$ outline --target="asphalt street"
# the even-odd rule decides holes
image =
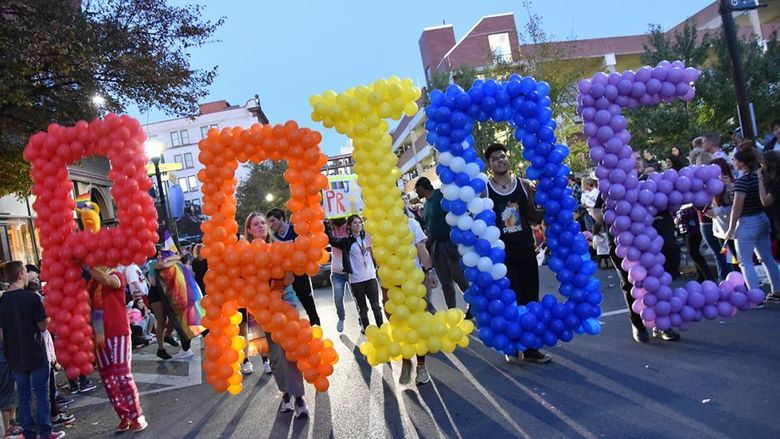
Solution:
[[[729,319],[700,322],[683,334],[680,342],[653,341],[645,345],[634,343],[614,270],[599,270],[605,295],[603,329],[598,336],[579,335],[572,342],[545,349],[555,358],[549,364],[511,364],[473,338],[469,348],[427,357],[432,383],[420,387],[399,385],[400,362],[370,368],[357,349],[361,341],[354,303],[347,298],[347,323],[344,333],[337,334],[335,309],[329,289],[317,289],[316,300],[326,336],[332,339],[340,356],[328,393],[318,394],[308,384],[306,398],[312,415],[307,419],[293,419],[291,414],[276,414],[281,398],[272,377],[258,372],[259,358],[254,358],[255,373],[245,378],[243,392],[237,396],[216,393],[204,382],[197,360],[190,362],[157,362],[153,346],[135,352],[133,366],[140,383],[142,404],[150,425],[147,431],[131,436],[138,438],[354,438],[410,437],[501,438],[520,437],[653,438],[780,438],[780,305],[769,305],[764,309],[741,312]],[[66,429],[68,438],[110,438],[118,421],[101,387],[89,396],[77,396],[76,425]],[[556,285],[552,272],[542,267],[542,292],[553,291]],[[434,304],[444,307],[440,290],[434,290]]]

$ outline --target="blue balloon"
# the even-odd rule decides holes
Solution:
[[[453,200],[451,203],[451,208],[450,210],[453,214],[458,215],[462,215],[466,212],[467,208],[467,207],[466,203],[460,200]]]
[[[462,231],[456,227],[452,227],[450,231],[450,240],[454,243],[458,244],[462,242]]]
[[[470,95],[464,92],[460,92],[455,98],[455,107],[460,110],[466,110],[470,107],[471,103],[471,99]]]
[[[493,347],[497,350],[502,352],[506,350],[510,345],[509,340],[506,336],[502,334],[499,334],[493,337]]]
[[[472,246],[476,242],[477,238],[475,234],[469,230],[463,232],[462,237],[462,243],[467,246]]]
[[[479,334],[480,339],[487,344],[491,344],[495,333],[494,332],[489,326],[480,325]]]
[[[444,94],[441,90],[435,89],[430,93],[429,99],[430,98],[431,103],[437,105],[441,104],[444,100],[445,95]]]
[[[441,169],[437,169],[437,173],[440,179],[443,184],[449,184],[455,182],[455,173],[449,168],[442,165]]]
[[[494,263],[503,263],[505,260],[505,250],[502,249],[497,247],[492,247],[489,252],[489,256]]]
[[[493,314],[490,324],[491,329],[498,333],[503,333],[506,328],[506,320],[503,315],[490,313]]]
[[[460,172],[455,175],[454,183],[460,187],[461,187],[469,185],[470,181],[469,175],[464,172]]]
[[[472,180],[469,184],[474,190],[476,194],[479,194],[486,190],[486,184],[483,179],[476,178]]]
[[[468,281],[472,282],[473,283],[476,279],[478,273],[479,273],[477,269],[474,267],[467,267],[464,271],[464,275]]]
[[[484,239],[478,239],[474,245],[474,248],[480,256],[488,256],[491,251],[491,246],[490,242]]]
[[[536,82],[533,78],[529,77],[526,77],[521,80],[520,86],[520,90],[522,94],[527,95],[534,91],[536,87]]]
[[[600,323],[595,318],[588,318],[582,325],[583,329],[587,334],[592,335],[596,335],[600,333],[601,327]]]
[[[500,298],[503,290],[494,283],[487,288],[485,292],[485,296],[492,301],[496,301]]]
[[[467,163],[474,162],[477,158],[477,153],[475,149],[473,148],[467,148],[469,149],[464,149],[462,156],[462,157]]]

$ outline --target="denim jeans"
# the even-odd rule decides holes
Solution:
[[[726,275],[731,271],[731,265],[727,263],[726,256],[720,252],[723,242],[713,235],[713,227],[712,223],[700,223],[700,230],[706,244],[715,255],[718,279],[721,281],[725,280]]]
[[[14,377],[16,382],[19,399],[18,413],[24,432],[25,438],[36,438],[36,431],[40,435],[46,437],[51,433],[52,429],[51,414],[51,410],[49,398],[49,364],[43,367],[29,372],[14,372]],[[37,405],[38,431],[36,425],[32,412],[32,392],[34,392],[36,397]]]
[[[346,287],[348,284],[349,275],[345,273],[341,273],[331,272],[331,282],[333,290],[333,296],[338,318],[340,321],[345,319],[344,296]]]
[[[743,216],[738,219],[734,235],[737,249],[737,254],[743,275],[749,288],[760,288],[758,276],[753,261],[753,253],[755,252],[761,260],[767,272],[772,292],[780,292],[780,272],[772,254],[770,238],[770,225],[769,220],[765,214],[761,213],[756,215]]]

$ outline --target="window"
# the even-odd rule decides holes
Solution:
[[[179,137],[179,132],[175,131],[171,132],[170,133],[171,143],[173,147],[181,145],[180,136]]]
[[[208,126],[202,126],[200,127],[201,139],[205,139],[206,138],[208,134],[209,128]]]
[[[211,129],[211,128],[218,129],[218,124],[212,124],[208,127]]]
[[[508,33],[503,33],[499,34],[488,35],[488,40],[491,51],[497,60],[508,62],[512,62],[512,57],[510,41]]]
[[[188,130],[181,130],[180,133],[181,144],[183,145],[190,144]]]
[[[148,136],[148,140],[152,141],[153,140],[157,140],[158,138],[159,137],[156,134]]]
[[[194,176],[189,176],[188,179],[190,191],[195,191],[199,188],[198,187],[196,176],[192,175]]]
[[[194,166],[193,162],[193,158],[191,153],[185,153],[184,156],[184,164],[185,168],[191,168]]]
[[[183,163],[182,156],[183,155],[177,154],[175,155],[174,156],[174,162],[177,163],[181,164]]]
[[[178,183],[180,187],[181,187],[183,192],[189,192],[189,190],[187,182],[187,178],[183,177],[178,179]]]

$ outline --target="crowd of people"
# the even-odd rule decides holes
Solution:
[[[664,163],[649,150],[634,156],[636,173],[643,179],[650,173],[692,165],[714,164],[720,167],[725,190],[703,209],[684,204],[677,212],[659,212],[653,225],[664,239],[665,270],[674,276],[680,276],[681,244],[686,246],[699,280],[723,280],[732,270],[741,270],[749,288],[761,288],[756,261],[762,263],[769,286],[768,302],[780,302],[780,280],[772,240],[776,250],[780,225],[780,152],[768,143],[762,151],[751,141],[743,141],[728,155],[720,146],[720,136],[707,134],[693,140],[688,158],[680,146],[673,147]],[[142,266],[133,264],[121,267],[84,267],[83,274],[90,292],[97,370],[106,393],[120,420],[115,432],[140,431],[147,427],[130,369],[132,350],[155,344],[159,361],[193,359],[192,339],[208,334],[197,329],[171,298],[180,293],[171,273],[176,270],[193,279],[193,287],[205,296],[208,263],[201,255],[201,243],[178,250],[169,246],[159,246],[157,255]],[[65,433],[54,429],[76,422],[66,409],[74,400],[58,393],[54,374],[60,371],[45,312],[38,268],[10,260],[3,264],[0,303],[0,401],[6,438],[25,437],[61,438]],[[544,210],[534,202],[534,185],[512,168],[509,149],[498,142],[483,149],[490,176],[484,196],[491,199],[500,236],[505,245],[507,275],[519,306],[539,299],[539,265],[545,264]],[[371,241],[359,214],[326,221],[326,230],[331,248],[331,282],[337,320],[335,331],[343,332],[346,318],[344,298],[348,290],[354,299],[361,334],[372,324],[380,325],[388,317],[382,309],[388,295],[379,282]],[[414,189],[424,204],[419,212],[408,206],[406,211],[418,256],[416,265],[424,271],[429,311],[433,289],[440,285],[446,308],[457,308],[457,297],[468,289],[457,246],[450,239],[450,228],[441,204],[444,195],[428,178],[419,177]],[[578,203],[577,219],[592,245],[592,257],[603,269],[616,269],[630,314],[634,340],[646,343],[651,337],[632,307],[631,285],[603,219],[604,197],[593,174],[580,179],[570,178],[570,191]],[[308,415],[301,371],[285,357],[284,348],[273,341],[243,308],[239,332],[247,339],[242,374],[255,373],[250,356],[260,356],[264,374],[272,374],[283,399],[278,411],[294,413],[295,418]],[[298,237],[284,210],[274,208],[266,213],[252,212],[244,222],[243,236],[248,240],[289,241]],[[288,276],[282,299],[305,312],[313,326],[322,326],[309,276]],[[552,359],[548,353],[529,348],[506,361],[546,363]],[[85,375],[69,381],[71,395],[94,391],[97,386]],[[423,356],[416,357],[416,385],[423,385],[431,381]],[[668,341],[680,339],[675,330],[652,330],[652,336]],[[403,360],[400,382],[411,383],[413,361]],[[714,256],[715,270],[711,268],[704,253]],[[171,356],[165,345],[180,349]],[[780,122],[775,124],[775,135],[780,135]],[[32,411],[33,394],[38,405]]]

